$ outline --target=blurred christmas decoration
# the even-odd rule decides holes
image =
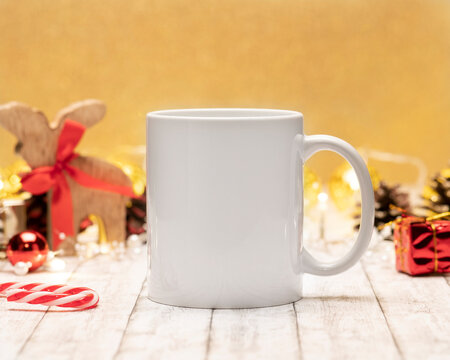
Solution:
[[[145,161],[143,161],[143,151],[146,151],[141,147],[122,147],[121,152],[108,158],[108,160],[121,169],[129,177],[132,182],[133,190],[137,196],[135,198],[131,198],[127,204],[126,227],[127,244],[130,236],[134,234],[138,235],[144,233],[146,229],[146,174],[144,168]],[[141,165],[137,165],[138,162],[143,164]]]
[[[29,173],[31,169],[25,161],[19,160],[13,164],[0,170],[0,258],[5,258],[8,241],[16,234],[26,229],[36,231],[44,236],[44,241],[47,234],[48,217],[49,211],[48,192],[33,195],[23,190],[21,180],[23,174]],[[146,237],[146,198],[145,193],[146,179],[143,157],[144,153],[140,146],[138,153],[135,148],[126,150],[126,156],[122,155],[109,159],[113,164],[121,169],[131,180],[133,190],[138,196],[129,200],[125,207],[126,215],[126,223],[125,234],[131,253],[141,252],[142,244]],[[110,253],[117,258],[122,258],[125,252],[124,244],[119,241],[107,242],[105,225],[99,216],[92,214],[81,222],[79,232],[76,238],[75,249],[78,256],[83,259],[92,257],[102,253]],[[17,274],[25,274],[36,269],[35,259],[29,259],[30,253],[19,255],[18,251],[9,249],[8,253]],[[47,249],[47,260],[44,267],[49,271],[62,271],[65,267],[65,262],[59,258],[55,258],[55,254]],[[19,241],[14,237],[11,242],[11,246]],[[133,161],[129,160],[132,152]],[[142,164],[136,166],[136,161]],[[35,244],[31,247],[35,250]],[[64,235],[61,239],[65,239]]]
[[[127,239],[132,235],[138,235],[146,232],[146,195],[145,188],[143,194],[136,198],[131,199],[127,206],[126,228],[127,235]]]
[[[59,251],[55,252],[51,251],[49,251],[47,255],[47,257],[46,261],[44,265],[45,270],[52,272],[59,272],[64,270],[66,266],[66,264],[64,260],[55,256],[59,253]]]
[[[77,255],[80,259],[88,259],[100,254],[107,254],[110,250],[110,245],[107,240],[105,228],[101,218],[92,214],[82,221],[80,225],[80,230],[77,236],[77,241],[75,248]]]
[[[143,168],[133,163],[123,159],[120,160],[116,157],[112,157],[108,160],[123,170],[125,174],[129,176],[136,196],[130,199],[126,206],[126,238],[127,246],[133,247],[134,242],[129,243],[129,239],[135,239],[130,235],[145,235],[146,230],[146,175]],[[90,258],[100,253],[117,252],[121,258],[122,247],[117,244],[113,244],[107,243],[104,226],[100,217],[96,219],[95,215],[90,215],[88,218],[84,219],[80,227],[80,231],[84,233],[78,235],[76,249],[77,255],[82,258]]]
[[[375,218],[374,225],[376,229],[381,230],[385,227],[385,225],[395,220],[403,214],[411,211],[411,208],[409,200],[409,194],[401,190],[400,184],[398,184],[391,186],[381,180],[378,187],[375,191],[374,189],[375,207]],[[386,235],[387,239],[391,234],[389,231]],[[359,224],[355,227],[359,229]],[[359,219],[359,215],[355,216]]]
[[[144,249],[143,244],[144,246],[147,242],[147,234],[145,233],[138,234],[140,235],[134,234],[130,235],[127,239],[127,250],[132,256],[140,254],[143,250]]]
[[[26,230],[15,235],[10,239],[7,248],[7,257],[13,266],[18,266],[18,272],[24,272],[24,265],[22,264],[16,265],[19,263],[23,263],[28,265],[27,272],[35,270],[45,263],[48,253],[48,247],[46,239],[42,235],[37,232],[29,230]]]
[[[101,218],[91,213],[87,218],[83,219],[80,225],[75,247],[76,254],[81,258],[90,258],[101,253],[104,254],[109,252],[111,247],[107,240],[105,227]],[[131,199],[126,205],[126,232],[127,240],[131,234],[142,234],[146,232],[146,196],[145,187],[141,195]],[[37,231],[44,235],[47,233],[47,193],[39,195],[32,195],[26,202],[26,228]],[[137,170],[136,165],[129,164],[128,169],[134,169],[133,179],[137,180],[136,187],[133,181],[133,187],[142,191],[141,186],[146,179],[141,176],[145,176],[143,169]],[[125,166],[125,162],[120,163]]]
[[[36,231],[40,233],[45,237],[47,237],[48,203],[47,198],[47,193],[37,195],[32,195],[26,202],[26,228],[32,230]]]
[[[328,186],[331,199],[339,211],[346,211],[354,209],[359,200],[359,183],[356,174],[351,166],[346,162],[345,162],[335,170],[331,176]],[[374,189],[378,188],[380,181],[380,177],[377,172],[372,166],[368,166],[369,173],[371,178]]]
[[[31,266],[31,262],[28,262],[18,261],[13,267],[14,272],[16,275],[23,276],[27,274],[28,273]]]
[[[26,229],[26,221],[25,200],[29,198],[32,195],[23,191],[20,180],[21,180],[21,175],[31,170],[23,160],[19,160],[5,168],[0,168],[0,259],[6,257],[6,246],[10,238],[15,234]]]
[[[115,240],[124,242],[126,237],[125,225],[126,217],[126,202],[135,196],[129,179],[122,170],[107,162],[97,158],[82,156],[76,153],[75,149],[87,128],[99,122],[106,112],[106,107],[101,101],[89,99],[75,103],[61,110],[51,125],[41,111],[22,103],[13,102],[0,106],[0,125],[17,137],[20,145],[16,149],[32,169],[20,179],[23,189],[35,195],[48,194],[49,228],[47,232],[47,238],[52,249],[62,248],[67,255],[75,252],[75,238],[78,231],[78,223],[87,214],[94,213],[102,218],[107,228],[105,232]]]
[[[419,275],[438,272],[439,273],[450,272],[450,212],[446,212],[435,216],[424,218],[413,216],[404,216],[395,222],[394,239],[396,258],[396,266],[397,270],[412,275]]]
[[[438,214],[450,211],[450,168],[445,168],[432,178],[430,184],[424,187],[423,196],[425,202],[424,208],[432,214]]]
[[[426,180],[428,171],[424,161],[416,157],[404,154],[391,153],[367,148],[359,148],[358,150],[366,161],[370,164],[378,163],[382,164],[382,163],[394,165],[396,169],[400,169],[411,176],[412,182],[408,184],[402,184],[403,189],[406,189],[409,194],[409,200],[413,208],[414,207],[418,206],[422,203],[421,192],[424,187]],[[375,183],[373,183],[375,189],[376,188]],[[414,172],[410,171],[414,168]]]
[[[80,232],[77,236],[77,242],[75,246],[78,257],[82,259],[88,259],[100,254],[109,254],[115,259],[122,260],[127,252],[132,255],[138,254],[142,252],[142,246],[146,241],[145,208],[145,192],[140,198],[134,199],[136,201],[142,198],[143,203],[137,206],[143,206],[143,213],[138,213],[139,217],[133,216],[133,227],[130,226],[130,223],[127,219],[127,232],[134,231],[127,236],[126,243],[116,241],[110,242],[106,242],[106,238],[104,226],[100,218],[91,215],[83,221],[80,227]],[[135,212],[134,205],[126,210]]]
[[[97,255],[109,253],[111,249],[111,245],[107,240],[105,228],[101,218],[92,214],[81,222],[76,240],[75,249],[77,256],[83,259],[88,259]],[[25,202],[26,211],[20,219],[25,219],[20,226],[9,226],[13,230],[18,229],[5,238],[4,250],[10,237],[20,230],[30,229],[39,232],[45,236],[47,232],[47,193],[39,195],[33,195]],[[127,243],[130,236],[134,234],[138,235],[142,234],[145,242],[146,222],[146,195],[144,190],[143,194],[130,200],[126,206],[126,227]]]
[[[22,175],[31,171],[31,169],[24,160],[17,160],[12,164],[5,168],[0,169],[0,200],[7,199],[9,200],[16,199],[24,200],[30,197],[30,194],[23,191],[21,183],[21,177]]]
[[[111,158],[110,160],[114,165],[118,167],[129,177],[132,182],[133,191],[136,195],[140,195],[144,194],[146,186],[146,175],[145,171],[142,167],[135,164],[131,162],[127,162],[123,160],[119,160],[115,158]]]
[[[127,248],[134,254],[138,254],[141,252],[141,248],[142,242],[140,237],[138,236],[140,235],[132,234],[127,239]]]
[[[316,173],[312,171],[312,170],[305,166],[303,170],[304,201],[304,205],[306,209],[311,209],[317,205],[318,201],[318,197],[322,190],[322,185],[320,180]]]
[[[0,200],[0,259],[4,259],[6,255],[6,247],[10,238],[15,234],[26,229],[26,222],[27,220],[25,203],[23,199],[19,199],[6,199]]]
[[[317,197],[319,202],[319,209],[320,213],[319,226],[319,238],[321,241],[325,241],[325,216],[328,210],[328,194],[324,192],[320,192]]]
[[[21,160],[4,169],[0,169],[0,257],[6,255],[5,251],[7,242],[12,235],[24,229],[34,230],[43,234],[48,240],[49,246],[56,249],[61,243],[67,255],[75,252],[75,245],[78,244],[79,254],[86,252],[88,257],[97,252],[98,246],[100,253],[108,252],[110,248],[119,248],[119,253],[121,246],[112,246],[112,240],[123,243],[130,234],[141,234],[146,231],[145,220],[145,191],[146,181],[144,165],[145,146],[137,147],[122,147],[121,154],[108,162],[75,154],[74,149],[86,129],[100,120],[105,112],[104,104],[96,100],[86,100],[71,105],[61,111],[50,129],[43,113],[24,104],[15,102],[0,106],[0,125],[18,137],[19,141],[15,151],[29,162]],[[76,242],[79,216],[91,212],[99,216],[90,215],[88,222],[96,228],[81,236],[81,242]],[[96,243],[89,241],[89,245],[83,244],[83,238],[92,238],[92,231],[96,231],[98,236]],[[41,167],[42,162],[52,164],[57,154],[55,166]],[[106,233],[112,236],[110,245],[106,243]],[[83,201],[70,201],[81,197],[88,199]],[[75,182],[64,181],[69,175]],[[54,192],[61,192],[60,196],[51,197]],[[22,215],[19,222],[17,216],[19,209]],[[39,148],[49,143],[51,148]],[[124,206],[115,206],[114,201],[119,202]],[[24,192],[23,187],[33,193]],[[37,121],[24,121],[31,118]],[[46,229],[50,224],[53,229]],[[57,128],[61,131],[51,131]]]
[[[111,248],[110,253],[111,257],[116,260],[123,260],[126,254],[126,252],[125,243],[123,242],[113,241],[111,244]]]
[[[379,151],[372,149],[363,148],[359,149],[368,164],[368,168],[374,190],[378,188],[381,178],[377,169],[373,165],[374,160],[383,163],[391,163],[408,167],[412,167],[416,169],[417,175],[415,182],[408,187],[409,198],[409,202],[415,205],[418,203],[419,193],[425,182],[427,171],[426,167],[423,161],[415,157],[402,154],[397,154]],[[329,184],[330,197],[336,206],[338,210],[343,211],[353,210],[355,206],[359,201],[359,186],[355,172],[346,161],[334,171],[330,179]]]

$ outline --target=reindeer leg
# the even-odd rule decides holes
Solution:
[[[113,211],[111,211],[111,207],[100,215],[104,223],[106,232],[107,239],[110,244],[125,244],[126,228],[126,205],[122,199],[114,204]]]
[[[75,244],[76,246],[77,237],[79,230],[80,225],[82,218],[83,217],[76,213],[78,212],[74,212],[73,217],[74,231],[74,235],[70,236],[68,236],[64,239],[62,241],[59,247],[59,250],[61,250],[65,256],[71,256],[76,255]]]

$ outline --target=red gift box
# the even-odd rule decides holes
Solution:
[[[432,218],[423,218],[412,216],[403,216],[400,220],[396,222],[394,232],[394,241],[396,253],[396,270],[412,275],[419,275],[437,272],[438,273],[450,272],[450,221],[446,220],[439,220]]]

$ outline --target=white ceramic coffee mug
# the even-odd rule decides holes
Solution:
[[[373,228],[374,204],[372,185],[367,168],[356,150],[343,140],[325,135],[307,136],[303,134],[303,114],[294,111],[259,109],[189,109],[150,112],[147,116],[147,182],[149,237],[149,298],[157,302],[173,305],[206,308],[243,308],[269,306],[289,303],[299,300],[302,295],[302,274],[307,273],[319,275],[332,275],[344,271],[356,263],[368,246]],[[318,150],[329,150],[339,153],[353,166],[360,184],[362,200],[362,214],[360,231],[356,242],[348,254],[335,263],[322,263],[313,258],[302,246],[303,194],[302,185],[303,163]]]

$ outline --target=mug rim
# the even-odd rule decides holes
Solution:
[[[197,120],[271,120],[295,118],[303,118],[302,113],[292,110],[285,110],[262,108],[186,108],[182,109],[157,110],[147,113],[147,118],[155,117],[163,119],[174,119]]]

